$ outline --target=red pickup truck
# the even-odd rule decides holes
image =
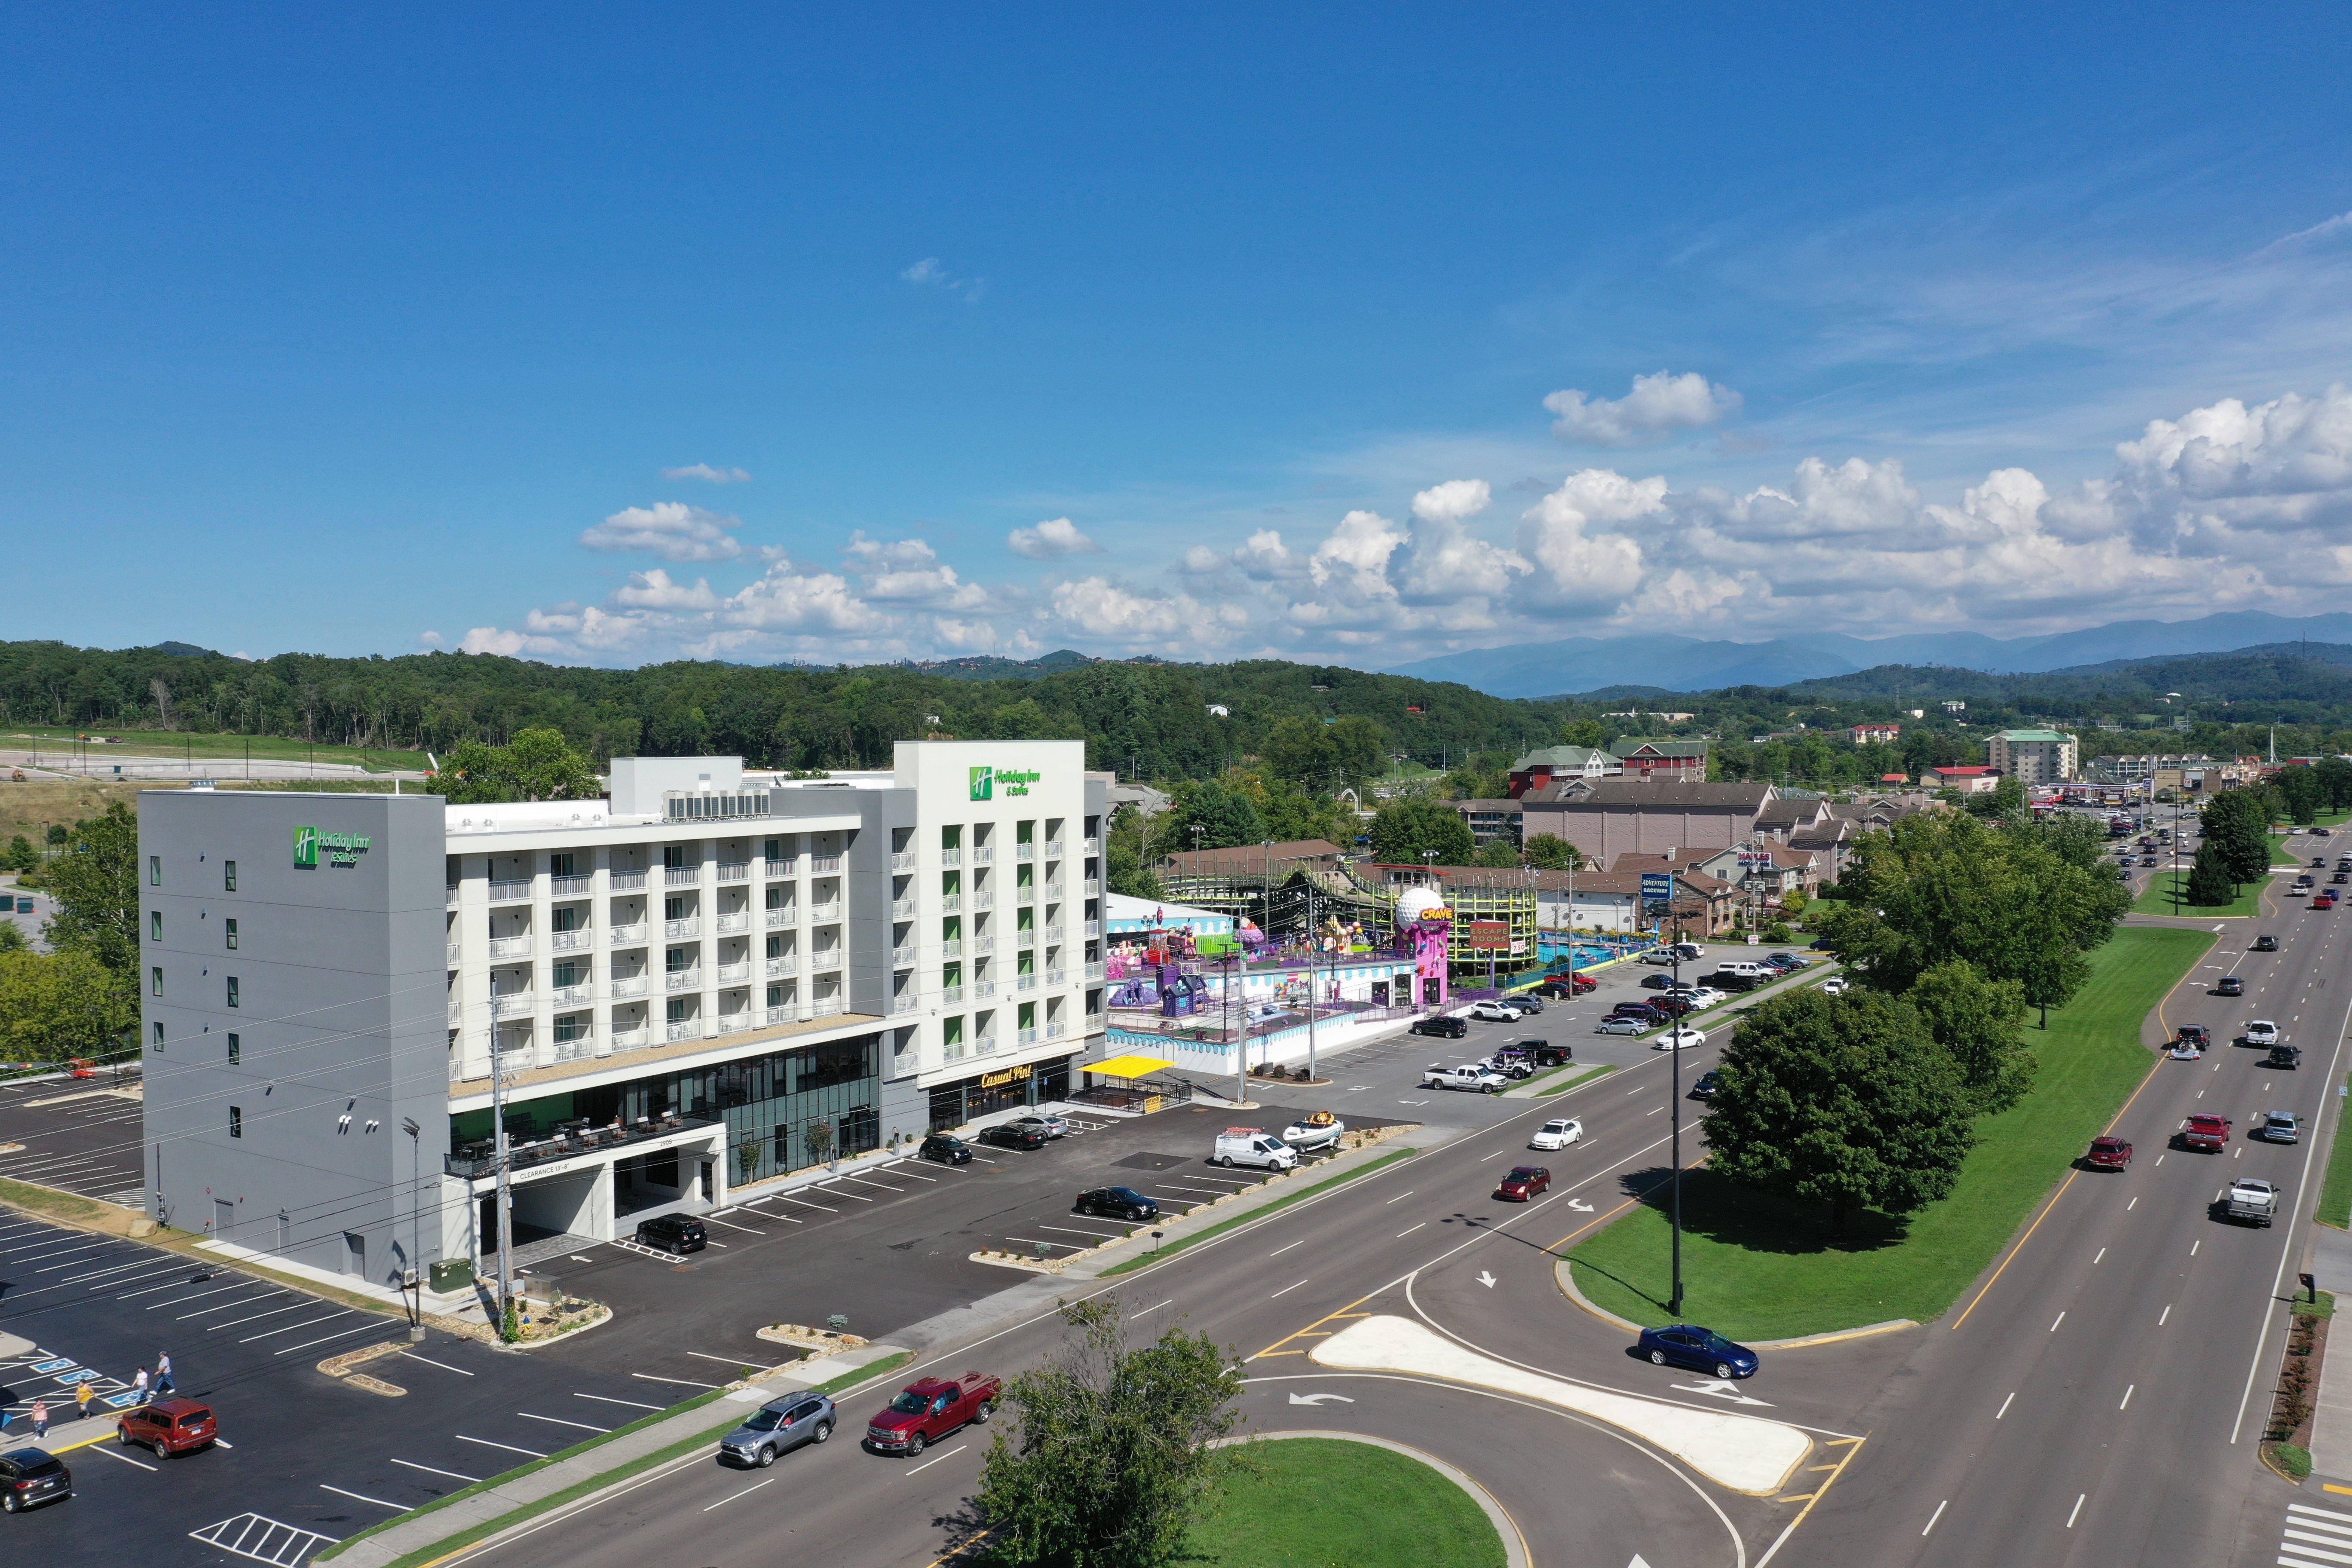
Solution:
[[[2183,1148],[2219,1153],[2229,1141],[2232,1124],[2229,1119],[2213,1114],[2196,1114],[2186,1119],[2179,1136]]]
[[[865,1442],[874,1451],[911,1456],[920,1454],[926,1446],[968,1425],[988,1422],[1002,1389],[999,1378],[969,1372],[957,1380],[925,1379],[909,1385],[870,1422]]]

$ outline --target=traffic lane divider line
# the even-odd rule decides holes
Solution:
[[[708,1512],[773,1483],[779,1477],[771,1477],[743,1489],[704,1508],[702,1511]]]
[[[1832,1447],[1844,1447],[1846,1451],[1830,1475],[1807,1500],[1804,1507],[1758,1561],[1754,1568],[1767,1568],[1781,1548],[1843,1475],[1853,1458],[1861,1452],[1871,1434],[1859,1436],[1826,1440],[1825,1446]]]

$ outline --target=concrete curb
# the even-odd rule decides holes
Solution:
[[[1869,1325],[1788,1339],[1745,1342],[1753,1350],[1793,1350],[1833,1343],[1920,1327],[1913,1320],[1891,1320]],[[1555,1280],[1563,1294],[1583,1310],[1602,1321],[1638,1336],[1643,1326],[1602,1310],[1584,1296],[1573,1280],[1570,1261],[1560,1258],[1555,1265]]]
[[[1259,1433],[1218,1440],[1214,1447],[1237,1447],[1257,1442],[1294,1439],[1321,1439],[1366,1444],[1388,1449],[1425,1465],[1458,1486],[1477,1504],[1497,1533],[1506,1553],[1507,1568],[1531,1568],[1531,1560],[1524,1536],[1510,1515],[1484,1486],[1455,1466],[1424,1451],[1388,1438],[1333,1429],[1305,1429]]]

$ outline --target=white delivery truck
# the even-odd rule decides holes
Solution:
[[[1212,1161],[1226,1168],[1245,1165],[1275,1171],[1288,1171],[1296,1166],[1299,1155],[1279,1137],[1256,1127],[1230,1127],[1217,1137]]]

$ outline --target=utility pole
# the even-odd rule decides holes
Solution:
[[[1670,1093],[1672,1277],[1668,1316],[1679,1319],[1682,1313],[1684,1294],[1682,1271],[1680,1191],[1682,1170],[1679,1150],[1679,1069],[1680,1037],[1685,1015],[1673,1015],[1669,1024]],[[1683,934],[1671,880],[1667,913],[1674,921],[1675,947],[1670,949],[1673,994],[1679,996],[1679,947]]]
[[[502,1340],[510,1311],[512,1232],[509,1178],[509,1149],[505,1110],[507,1078],[493,1018],[489,1040],[492,1062],[498,1266],[497,1302],[499,1317],[493,1329]]]
[[[402,1126],[412,1141],[411,1227],[410,1270],[415,1291],[409,1336],[412,1342],[421,1342],[424,1338],[422,1310],[423,1274],[419,1257],[420,1242],[418,1203],[421,1188],[420,1152],[421,1127],[414,1118],[404,1117]]]
[[[1308,944],[1307,957],[1307,1003],[1308,1078],[1310,1082],[1317,1079],[1317,1054],[1315,958],[1319,940],[1315,921],[1314,883],[1310,873],[1307,884],[1307,912]]]

